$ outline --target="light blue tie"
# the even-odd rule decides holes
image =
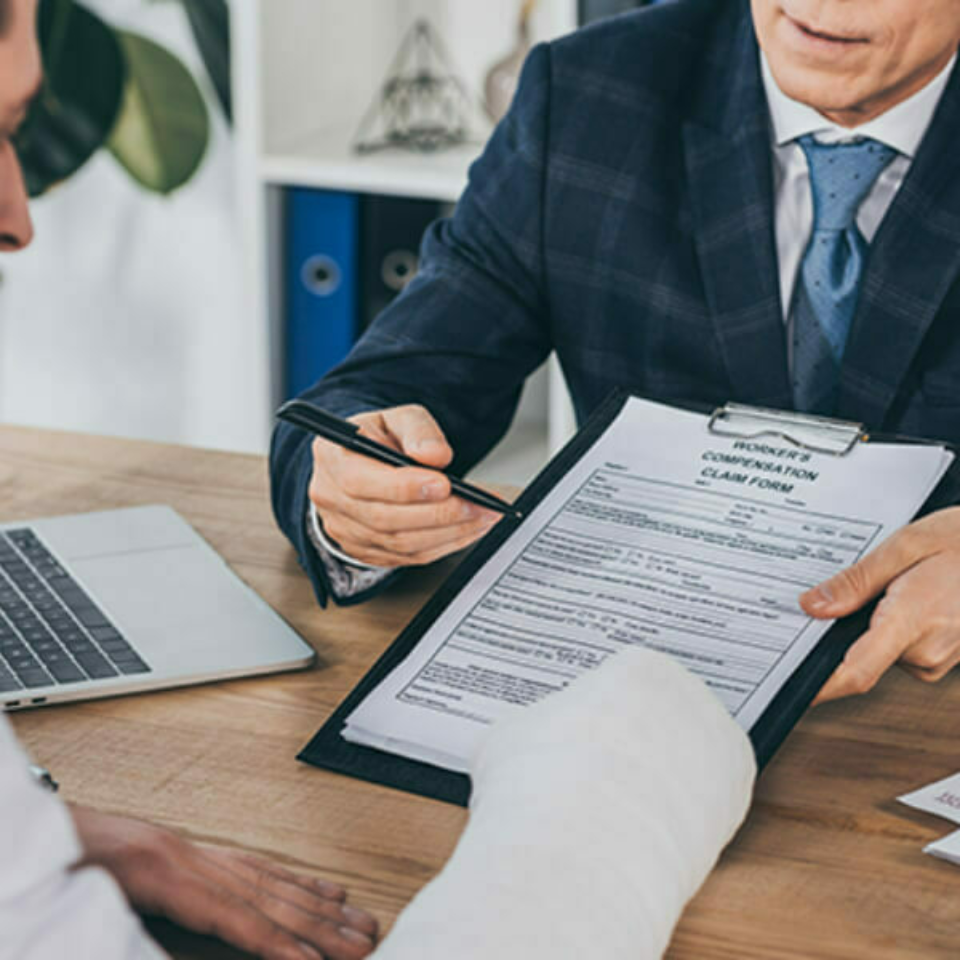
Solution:
[[[810,242],[803,259],[797,281],[793,312],[793,379],[795,408],[800,411],[832,415],[836,405],[840,366],[856,307],[868,246],[856,223],[858,209],[881,173],[896,156],[896,150],[869,139],[840,144],[819,144],[809,134],[797,140],[808,160],[814,208],[814,223]]]

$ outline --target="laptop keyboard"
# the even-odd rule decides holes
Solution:
[[[151,669],[30,528],[0,531],[0,694],[54,685],[67,685],[90,680],[148,673]]]

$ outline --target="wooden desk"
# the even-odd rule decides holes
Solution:
[[[411,616],[443,571],[416,572],[385,596],[360,608],[320,611],[287,543],[275,529],[268,505],[266,466],[261,458],[13,428],[0,428],[0,518],[6,520],[148,503],[167,503],[181,512],[273,607],[319,651],[319,666],[306,673],[40,710],[14,716],[16,729],[39,761],[55,770],[65,797],[103,809],[139,816],[180,829],[194,838],[272,856],[292,868],[329,877],[349,886],[353,899],[389,924],[412,895],[437,871],[452,850],[466,814],[456,808],[321,772],[295,762],[295,755]],[[779,959],[960,957],[960,869],[921,854],[922,845],[949,832],[951,825],[896,805],[894,796],[959,769],[960,674],[931,688],[895,672],[868,698],[818,709],[798,727],[760,782],[748,822],[680,923],[669,957],[702,960]],[[158,932],[165,945],[181,958],[236,956],[229,951],[165,927]]]

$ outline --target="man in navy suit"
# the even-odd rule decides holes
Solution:
[[[453,218],[435,225],[425,238],[420,275],[365,335],[348,360],[304,396],[427,464],[466,470],[507,430],[525,377],[556,350],[580,421],[616,386],[656,399],[747,403],[828,413],[882,430],[960,441],[960,72],[954,69],[960,38],[959,0],[678,0],[598,24],[531,53],[512,110],[488,143]],[[272,463],[275,510],[322,600],[356,601],[372,593],[399,567],[429,562],[474,542],[497,518],[450,496],[449,483],[434,471],[387,468],[281,425],[275,436]],[[801,598],[806,611],[821,618],[845,615],[885,592],[871,625],[821,694],[822,699],[868,690],[897,661],[920,679],[938,680],[960,659],[960,510],[952,509],[911,525],[860,563]]]

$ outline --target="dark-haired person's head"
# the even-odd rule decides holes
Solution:
[[[0,0],[0,252],[16,251],[28,245],[33,235],[22,171],[12,139],[25,119],[29,105],[39,88],[42,78],[42,65],[36,34],[37,0]]]

